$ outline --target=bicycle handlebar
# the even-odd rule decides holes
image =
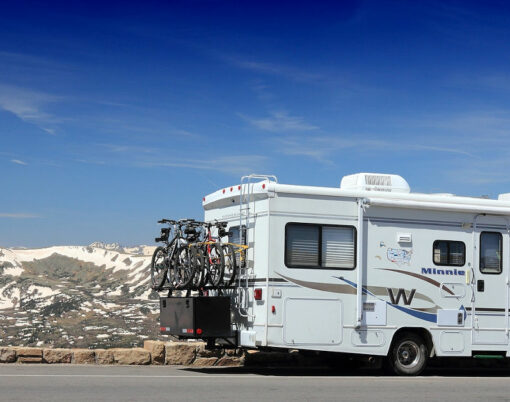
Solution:
[[[187,225],[198,227],[199,226],[205,226],[209,227],[215,226],[220,229],[224,229],[228,226],[228,222],[220,222],[216,220],[213,222],[204,222],[189,218],[183,218],[178,220],[162,219],[158,221],[159,224],[163,224],[167,223],[173,225],[177,224],[182,226]]]
[[[162,219],[157,222],[160,224],[168,223],[174,225],[172,224],[176,224],[176,221],[174,220],[164,219]]]

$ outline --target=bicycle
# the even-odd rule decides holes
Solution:
[[[190,219],[182,219],[178,221],[167,219],[162,219],[157,223],[170,225],[161,229],[161,235],[154,241],[163,243],[166,245],[157,247],[153,254],[151,265],[151,276],[152,288],[158,291],[165,289],[174,290],[202,290],[209,285],[214,288],[228,288],[234,284],[239,267],[244,265],[246,246],[234,243],[222,242],[222,238],[233,234],[226,230],[228,222],[201,222]],[[212,236],[213,227],[217,227],[217,236]]]
[[[156,242],[165,242],[165,247],[161,246],[157,247],[153,255],[151,263],[151,276],[153,289],[159,291],[165,288],[165,282],[168,282],[168,289],[186,289],[194,277],[194,268],[190,256],[190,251],[188,247],[189,240],[194,241],[198,238],[196,232],[192,227],[193,220],[189,219],[182,219],[178,221],[163,219],[157,222],[163,224],[167,223],[172,226],[174,235],[171,241],[168,241],[172,228],[161,228],[161,236],[155,239]],[[182,229],[187,226],[190,228]]]
[[[151,261],[151,276],[152,288],[157,291],[160,291],[168,278],[169,264],[168,251],[173,241],[168,241],[172,228],[177,222],[173,220],[163,219],[157,222],[161,224],[167,223],[172,226],[165,228],[161,228],[160,233],[160,237],[155,238],[155,242],[161,242],[165,243],[165,246],[158,246],[153,253]]]
[[[202,222],[200,224],[205,227],[205,234],[203,240],[191,245],[196,251],[196,253],[200,253],[197,250],[201,249],[204,257],[203,267],[202,265],[203,276],[200,281],[201,287],[205,286],[209,283],[213,287],[219,287],[222,282],[225,266],[225,262],[223,248],[221,243],[217,241],[217,239],[212,236],[212,227],[215,226],[220,229],[220,225],[217,221],[215,224]],[[199,259],[195,257],[195,263],[199,263]]]
[[[215,287],[222,285],[223,288],[231,287],[235,281],[239,266],[243,266],[245,258],[245,250],[249,247],[243,245],[227,242],[222,242],[222,238],[233,235],[231,231],[226,232],[227,222],[220,222],[216,221],[213,223],[201,223],[206,229],[205,240],[198,243],[190,244],[190,248],[194,251],[192,256],[193,263],[196,267],[195,271],[194,288],[197,289],[204,286],[208,283]],[[213,265],[218,265],[221,257],[217,247],[220,247],[223,254],[223,272],[221,281],[218,277],[219,276],[218,267]],[[213,238],[211,229],[214,225],[218,230],[218,236]],[[212,260],[217,260],[215,264],[211,264]],[[219,255],[211,256],[211,253]],[[200,279],[197,275],[201,275]],[[208,257],[206,260],[206,253]]]

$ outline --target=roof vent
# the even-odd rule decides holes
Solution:
[[[401,176],[388,174],[366,173],[358,173],[352,175],[344,176],[341,181],[340,188],[344,190],[371,191],[393,192],[402,193],[410,193],[410,188],[407,182]]]

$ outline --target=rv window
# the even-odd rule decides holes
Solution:
[[[355,267],[354,236],[354,229],[349,227],[336,227],[326,226],[322,228],[322,267],[329,268],[344,268],[351,269]]]
[[[434,264],[438,265],[455,266],[463,266],[465,263],[465,243],[458,241],[452,241],[436,240],[433,245],[433,260]]]
[[[500,274],[502,271],[502,235],[498,232],[482,232],[480,235],[480,260],[479,265],[481,273],[492,274]]]
[[[227,230],[230,232],[231,236],[228,237],[228,241],[231,243],[240,244],[241,240],[240,237],[240,233],[239,226],[232,226]],[[244,225],[242,226],[243,230],[243,243],[246,244],[246,226]]]
[[[319,267],[319,233],[320,226],[314,225],[288,224],[286,228],[286,246],[285,255],[286,265],[292,267]]]
[[[355,248],[355,231],[354,227],[309,224],[289,223],[286,227],[285,265],[288,267],[295,268],[314,268],[337,269],[354,269],[356,265],[355,257],[356,253]]]

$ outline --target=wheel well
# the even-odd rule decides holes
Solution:
[[[403,333],[409,332],[413,333],[422,337],[426,344],[429,352],[429,357],[433,357],[435,353],[434,345],[431,334],[427,329],[419,327],[404,327],[400,328],[394,333],[390,347],[389,352],[390,354],[393,345],[396,339]]]

